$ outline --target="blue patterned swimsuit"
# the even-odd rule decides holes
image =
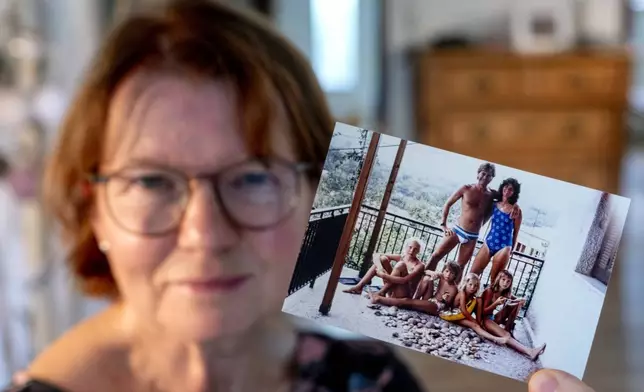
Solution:
[[[498,208],[498,203],[494,203],[493,212],[491,220],[491,229],[486,237],[485,241],[490,251],[490,256],[494,256],[499,251],[506,247],[511,247],[513,243],[514,222],[509,213],[504,212]]]

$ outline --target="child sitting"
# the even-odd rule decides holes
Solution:
[[[508,338],[507,345],[518,352],[525,355],[535,362],[547,347],[545,343],[538,347],[534,348],[528,348],[515,339],[511,333],[516,316],[524,301],[512,295],[511,293],[513,278],[511,272],[503,270],[499,273],[493,285],[485,290],[480,301],[480,308],[482,317],[478,317],[482,327],[494,335]],[[495,316],[493,312],[498,306],[503,306]]]
[[[479,320],[489,319],[492,320],[497,324],[501,326],[508,332],[512,334],[517,316],[520,310],[525,303],[524,299],[518,298],[511,293],[513,282],[513,276],[509,271],[504,270],[499,272],[492,286],[486,289],[481,296],[483,317]],[[494,314],[494,310],[500,306],[502,306],[498,313]]]
[[[425,271],[425,275],[422,280],[412,298],[387,298],[379,293],[375,293],[371,294],[371,302],[375,304],[377,303],[389,306],[396,306],[426,313],[431,315],[438,316],[440,312],[452,306],[455,297],[458,290],[455,284],[455,279],[460,275],[460,267],[455,262],[447,262],[440,274],[433,271]],[[434,292],[434,283],[438,281],[438,286]]]
[[[481,337],[489,340],[501,345],[505,345],[508,340],[508,336],[501,337],[495,336],[484,330],[479,324],[472,314],[473,314],[477,306],[477,293],[480,287],[480,280],[477,274],[469,273],[462,282],[458,293],[454,302],[454,309],[440,312],[439,316],[442,319],[473,330]]]
[[[459,289],[455,282],[461,271],[460,266],[456,263],[451,261],[444,264],[441,274],[434,271],[426,270],[425,274],[413,296],[413,299],[428,300],[436,303],[443,310],[446,305],[451,306]],[[435,290],[435,282],[437,282],[436,292]]]

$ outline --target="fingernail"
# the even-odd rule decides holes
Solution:
[[[534,378],[531,383],[531,384],[535,386],[535,392],[556,392],[559,385],[557,379],[553,376],[547,373],[542,373],[535,374]]]

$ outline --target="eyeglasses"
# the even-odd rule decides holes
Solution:
[[[293,163],[277,158],[268,159],[252,159],[223,168],[217,172],[190,176],[180,171],[148,165],[126,168],[111,174],[90,176],[90,183],[103,185],[107,206],[113,220],[126,231],[143,235],[162,235],[177,229],[183,217],[194,188],[194,182],[204,180],[211,184],[216,200],[230,222],[241,228],[256,230],[267,229],[279,223],[290,215],[297,203],[301,192],[301,174],[312,167],[307,163]]]

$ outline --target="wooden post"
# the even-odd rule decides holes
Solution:
[[[374,253],[386,214],[388,206],[399,170],[404,154],[407,143],[407,140],[401,140],[398,149],[386,187],[377,218],[375,222],[368,246],[365,253],[363,262],[359,272],[359,277],[362,278],[367,272],[371,265],[372,254]]]
[[[345,263],[345,259],[348,252],[356,221],[360,211],[366,190],[368,181],[375,158],[380,137],[380,134],[373,132],[366,156],[360,172],[352,202],[343,230],[339,245],[335,255],[334,261],[323,299],[321,304],[319,310],[323,315],[327,315],[331,307],[340,276]]]

